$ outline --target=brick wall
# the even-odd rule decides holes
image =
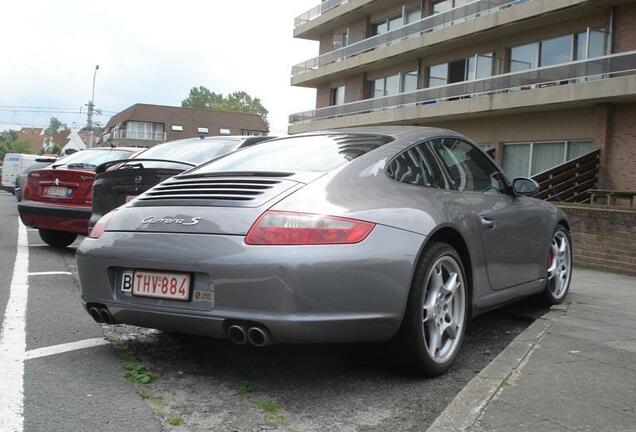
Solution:
[[[628,274],[636,276],[636,209],[611,209],[586,205],[572,205],[561,204],[557,205],[567,214],[570,223],[574,244],[574,264],[585,267]]]
[[[605,188],[616,190],[636,190],[636,104],[631,104],[618,104],[614,106],[609,117],[609,122],[608,141],[606,147],[606,154],[602,157],[607,164],[607,168],[603,174]]]
[[[632,3],[618,6],[614,9],[614,37],[613,52],[622,52],[636,49],[636,3]]]

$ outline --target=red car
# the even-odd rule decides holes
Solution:
[[[43,241],[51,246],[58,247],[67,247],[80,235],[88,235],[88,223],[92,210],[92,187],[95,176],[95,168],[102,163],[128,158],[146,149],[121,147],[104,147],[81,151],[66,157],[44,169],[31,171],[23,191],[23,200],[17,205],[22,222],[29,227],[37,228]]]

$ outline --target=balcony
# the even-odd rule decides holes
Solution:
[[[166,132],[155,132],[135,130],[118,129],[113,132],[111,138],[115,140],[118,139],[136,140],[149,141],[166,141]]]
[[[327,11],[336,7],[340,5],[348,2],[348,0],[325,0],[325,1],[302,14],[295,18],[294,23],[294,29],[295,29],[319,17]]]
[[[369,99],[293,114],[289,117],[290,133],[339,127],[394,123],[421,119],[440,120],[500,110],[505,111],[549,105],[583,104],[587,101],[594,101],[636,98],[636,50],[595,58],[500,75],[471,81],[467,81],[379,98]]]
[[[398,43],[437,29],[457,24],[498,12],[503,9],[523,3],[527,3],[533,0],[477,0],[465,5],[454,8],[444,12],[429,16],[391,31],[377,35],[326,53],[296,65],[292,67],[292,78],[327,65],[342,61],[349,58]]]

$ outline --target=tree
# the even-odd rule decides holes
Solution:
[[[51,137],[56,133],[57,133],[60,128],[67,129],[68,129],[67,125],[63,123],[58,119],[55,117],[51,117],[50,120],[49,125],[45,130],[44,132],[47,137]]]
[[[5,141],[0,138],[0,161],[3,161],[6,153],[25,153],[29,154],[32,153],[29,142],[21,139],[16,139],[12,141]],[[6,132],[16,132],[14,131],[4,131],[0,133],[0,137],[4,137]],[[9,133],[8,135],[13,135]]]
[[[237,91],[230,94],[226,97],[222,94],[213,92],[204,86],[198,86],[190,89],[188,97],[182,101],[182,107],[221,111],[252,113],[260,115],[267,124],[268,110],[262,105],[262,101],[258,98],[252,98],[249,94],[244,91]]]

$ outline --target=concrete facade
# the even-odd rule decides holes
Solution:
[[[599,188],[636,191],[636,80],[635,67],[621,66],[620,73],[592,74],[594,59],[606,59],[610,67],[615,67],[614,57],[623,55],[620,60],[636,61],[636,0],[533,0],[499,3],[501,7],[462,16],[461,2],[457,3],[451,21],[418,33],[408,33],[407,11],[419,8],[422,22],[431,22],[451,13],[445,11],[433,17],[433,7],[442,0],[350,0],[297,27],[294,36],[320,40],[320,56],[296,67],[292,74],[292,85],[316,88],[316,110],[290,116],[289,133],[353,126],[401,124],[439,126],[457,130],[482,145],[496,148],[497,159],[501,164],[506,144],[581,141],[589,142],[591,147],[601,149]],[[417,72],[417,89],[434,89],[430,68],[439,64],[449,67],[465,60],[466,75],[462,81],[449,72],[445,87],[481,78],[469,75],[469,62],[489,58],[492,64],[485,79],[515,76],[513,48],[538,45],[536,63],[523,69],[564,66],[586,61],[585,74],[528,85],[498,88],[494,92],[457,97],[382,106],[372,104],[379,92],[372,91],[376,79],[399,76],[399,93],[389,93],[384,99],[404,94],[404,75],[413,71]],[[373,31],[377,24],[401,14],[403,18],[401,37],[375,46]],[[550,51],[561,36],[573,42],[568,58],[549,59]],[[345,86],[345,105],[333,107],[332,89]],[[349,29],[349,46],[341,49],[332,42]],[[381,38],[385,42],[392,35],[390,31]]]

